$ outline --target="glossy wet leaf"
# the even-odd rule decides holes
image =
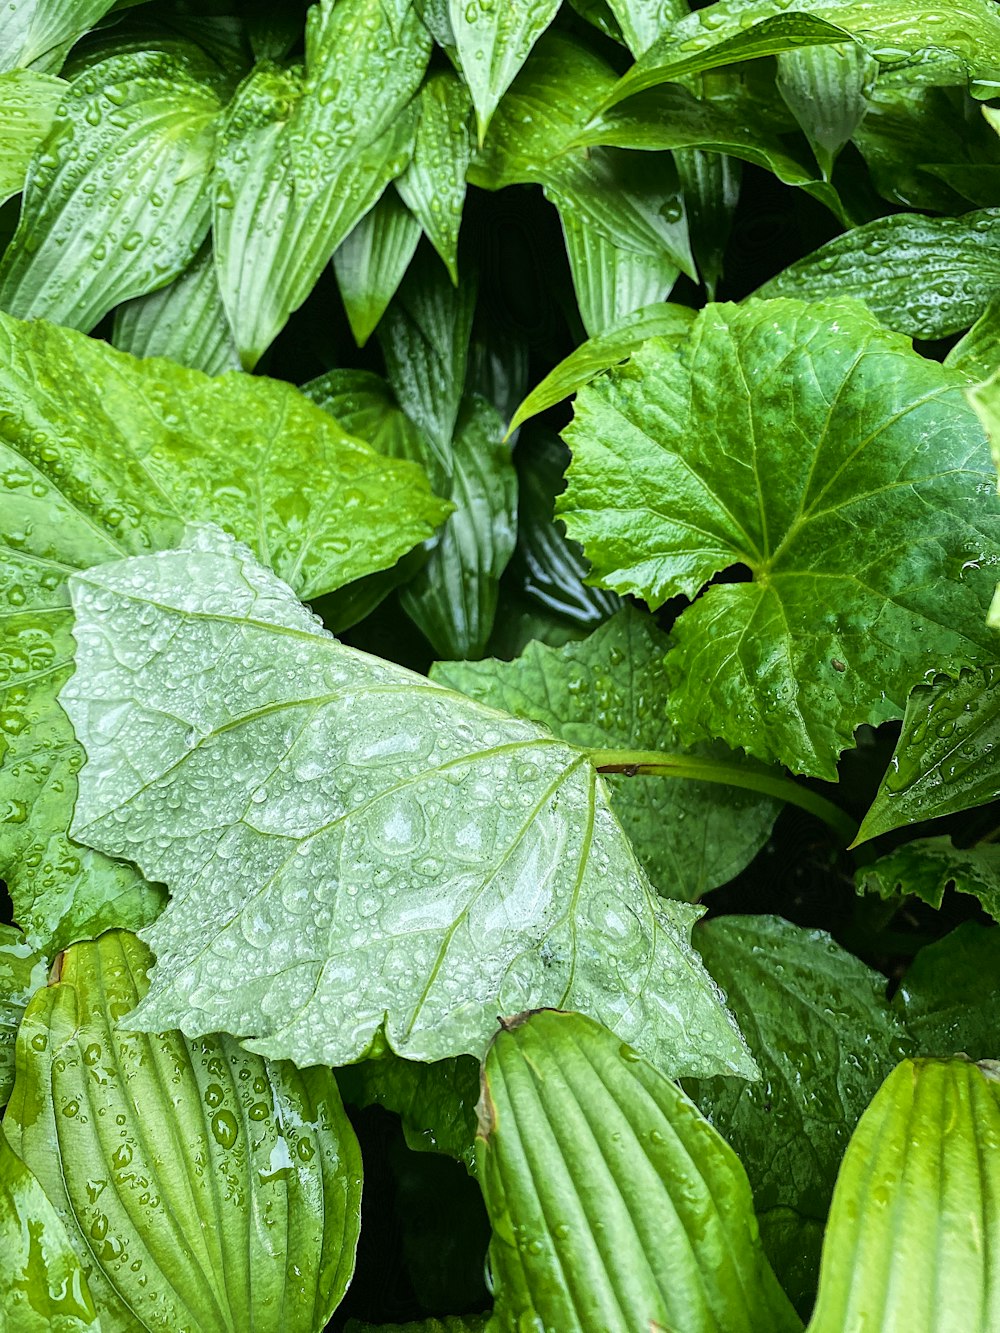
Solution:
[[[74,1333],[85,1328],[101,1333],[101,1321],[90,1294],[82,1266],[59,1217],[38,1182],[12,1149],[0,1128],[0,1251],[3,1255],[4,1272],[0,1290],[0,1327],[13,1333]]]
[[[868,109],[867,96],[873,86],[878,69],[878,63],[855,42],[848,42],[841,46],[817,46],[778,54],[777,87],[808,139],[825,178],[829,180],[837,156],[852,137]]]
[[[840,1162],[855,1124],[887,1073],[907,1050],[907,1033],[886,999],[886,980],[837,945],[824,931],[804,929],[774,916],[727,916],[707,922],[696,931],[696,943],[710,971],[728,995],[761,1069],[761,1081],[753,1083],[727,1078],[687,1082],[685,1086],[736,1152],[750,1179],[763,1242],[787,1293],[806,1308],[815,1285],[822,1231]],[[797,1241],[786,1248],[783,1231],[795,1221]]]
[[[222,1034],[192,1039],[172,1030],[152,1037],[123,1030],[118,1023],[144,993],[150,953],[134,936],[113,931],[94,943],[74,945],[63,957],[59,980],[34,995],[18,1036],[18,1076],[3,1127],[13,1149],[32,1171],[64,1225],[83,1267],[94,1301],[108,1327],[303,1330],[321,1328],[341,1299],[351,1275],[360,1223],[361,1158],[331,1071],[267,1062]]]
[[[996,1283],[1000,1251],[1000,1069],[995,1063],[975,1064],[960,1059],[905,1061],[886,1080],[855,1131],[839,1175],[824,1243],[819,1291],[808,1333],[841,1333],[848,1328],[905,1328],[913,1333],[948,1333],[957,1327],[972,1333],[989,1333],[1000,1322],[1000,1286]]]
[[[355,340],[360,347],[365,344],[381,318],[398,287],[414,254],[421,235],[420,224],[391,188],[361,220],[335,252],[333,262],[338,284]]]
[[[688,752],[682,737],[671,723],[669,698],[661,665],[670,643],[650,618],[628,607],[580,641],[557,649],[531,643],[515,662],[438,662],[431,678],[483,702],[539,723],[572,744],[595,748]],[[780,806],[773,799],[713,784],[644,777],[608,777],[613,808],[653,884],[666,896],[691,901],[738,874],[766,841]],[[707,752],[732,761],[733,757],[723,746],[711,746]]]
[[[980,316],[964,336],[950,350],[944,360],[944,364],[965,374],[971,381],[980,382],[991,378],[1000,368],[1000,295],[992,298]]]
[[[62,79],[25,70],[0,73],[0,204],[22,190],[30,162],[36,150],[47,134],[66,86]]]
[[[337,420],[348,433],[366,442],[383,455],[399,459],[411,459],[430,449],[420,429],[401,408],[392,390],[385,380],[369,371],[347,370],[333,370],[302,386],[303,393]]]
[[[186,518],[196,513],[223,523],[256,544],[258,553],[310,597],[385,566],[432,533],[447,511],[414,465],[382,459],[343,431],[289,385],[234,374],[215,381],[165,361],[141,362],[77,333],[2,316],[0,320],[0,391],[6,410],[0,433],[0,735],[5,743],[0,770],[0,871],[15,901],[15,916],[37,945],[54,948],[117,925],[147,925],[162,905],[162,892],[139,881],[133,868],[72,844],[66,837],[82,753],[55,697],[68,673],[73,651],[66,575],[73,569],[173,544]]]
[[[466,193],[466,176],[471,156],[470,123],[472,108],[467,89],[460,79],[449,73],[441,72],[429,77],[421,91],[412,160],[396,184],[401,197],[419,221],[425,233],[444,263],[454,284],[458,284],[458,239]]]
[[[0,67],[6,70],[31,65],[38,69],[58,71],[66,50],[114,6],[115,0],[8,0],[0,17]]]
[[[431,38],[407,0],[321,0],[308,11],[304,67],[282,68],[268,62],[259,63],[235,95],[221,129],[215,173],[214,233],[221,290],[245,365],[251,369],[314,286],[328,260],[411,158],[415,120],[414,100],[428,60]]]
[[[434,1318],[403,1324],[388,1324],[374,1325],[355,1320],[349,1321],[345,1329],[345,1333],[486,1333],[490,1325],[490,1315],[447,1316],[440,1319]]]
[[[755,1229],[749,1185],[737,1157],[677,1086],[606,1029],[582,1015],[542,1011],[508,1020],[493,1042],[484,1064],[477,1169],[493,1228],[490,1256],[500,1326],[557,1328],[566,1333],[586,1333],[598,1327],[612,1333],[660,1327],[699,1333],[723,1329],[777,1332],[801,1327],[765,1258]]]
[[[638,57],[688,12],[687,0],[608,0],[608,5],[619,25],[624,39],[633,56]]]
[[[182,272],[198,252],[210,225],[209,177],[216,120],[225,94],[214,67],[191,45],[176,42],[159,49],[111,56],[81,73],[67,89],[50,132],[30,167],[18,229],[0,264],[0,307],[20,318],[44,318],[88,332],[115,304],[157,289]]]
[[[962,1052],[974,1060],[995,1059],[1000,1029],[1000,929],[967,921],[941,939],[921,949],[904,976],[893,999],[893,1008],[899,1013],[922,1055],[946,1057]]]
[[[21,931],[11,926],[0,925],[0,1109],[7,1104],[14,1078],[14,1042],[25,1006],[34,990],[45,984],[47,972],[45,959],[27,943]]]
[[[818,301],[845,295],[863,301],[887,327],[914,337],[933,340],[969,327],[983,312],[990,299],[1000,291],[1000,209],[986,209],[956,218],[928,217],[917,214],[894,214],[857,228],[827,243],[765,284],[757,293],[760,297],[791,297]]]
[[[711,587],[679,616],[667,669],[676,721],[692,737],[710,735],[794,770],[834,778],[836,754],[851,744],[856,726],[901,716],[908,691],[930,671],[953,672],[991,658],[996,649],[984,619],[994,579],[981,565],[995,558],[999,518],[985,436],[963,398],[961,377],[921,358],[856,303],[753,302],[705,309],[681,349],[651,339],[630,360],[580,391],[566,439],[574,455],[558,509],[603,586],[638,595],[654,608],[677,593],[694,598],[716,573],[742,564],[753,580]]]
[[[883,898],[913,895],[935,908],[940,908],[946,889],[976,897],[987,914],[1000,921],[1000,846],[985,843],[965,848],[956,847],[949,836],[916,839],[904,844],[856,873],[859,892],[878,893]]]
[[[585,756],[536,727],[462,698],[402,668],[336,643],[280,581],[216,528],[192,529],[186,548],[94,569],[74,581],[78,671],[60,696],[89,755],[74,822],[74,835],[116,856],[124,851],[171,890],[171,903],[147,938],[158,959],[150,992],[130,1021],[152,1030],[179,1023],[191,1033],[225,1028],[264,1054],[339,1066],[366,1054],[382,1024],[390,1047],[408,1058],[430,1060],[483,1051],[500,1008],[566,1002],[599,1016],[671,1068],[749,1071],[741,1041],[686,939],[693,909],[656,900]],[[230,780],[221,785],[208,775],[225,770]]]
[[[981,672],[966,673],[957,681],[940,680],[917,686],[908,700],[902,730],[889,768],[856,837],[859,843],[905,825],[952,814],[1000,798],[1000,771],[996,760],[1000,749],[1000,668],[988,667]]]
[[[662,250],[652,255],[618,245],[599,230],[577,219],[572,209],[565,207],[561,209],[562,227],[581,321],[590,339],[598,338],[649,304],[665,302],[679,275],[680,269],[673,254]],[[674,206],[680,209],[678,191],[673,191]]]
[[[499,5],[493,0],[449,0],[448,12],[460,66],[475,105],[480,142],[501,98],[524,63],[533,46],[554,18],[562,0],[507,0]]]
[[[722,275],[725,253],[730,237],[742,179],[742,164],[738,157],[695,147],[675,151],[674,158],[680,179],[693,251],[699,275],[709,300],[714,300],[718,283]]]

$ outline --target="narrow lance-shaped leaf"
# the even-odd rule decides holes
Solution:
[[[449,0],[449,16],[460,65],[475,105],[481,143],[497,105],[538,39],[555,17],[562,0],[508,0],[498,5],[491,0]]]
[[[693,251],[700,277],[710,300],[714,300],[718,282],[722,275],[724,256],[729,239],[739,195],[743,167],[738,157],[710,151],[700,146],[678,150],[674,154],[682,189]]]
[[[498,1322],[504,1327],[556,1327],[563,1333],[631,1333],[646,1328],[682,1329],[686,1332],[780,1333],[801,1328],[760,1247],[747,1180],[735,1154],[676,1086],[607,1030],[582,1015],[542,1011],[504,1020],[484,1063],[476,1166],[493,1228],[490,1260],[496,1291]]]
[[[855,873],[859,892],[875,892],[888,899],[903,895],[914,895],[935,908],[940,908],[945,891],[950,887],[956,891],[976,897],[985,911],[1000,922],[1000,846],[984,843],[965,848],[956,847],[949,836],[913,839]]]
[[[809,141],[825,178],[830,179],[836,157],[851,138],[868,110],[867,96],[873,86],[878,67],[877,63],[857,42],[847,42],[842,47],[818,46],[778,54],[777,87]]]
[[[532,724],[508,717],[333,640],[281,582],[217,529],[197,528],[184,549],[97,568],[74,581],[78,670],[61,697],[88,752],[73,834],[115,856],[124,852],[172,891],[171,903],[147,937],[158,959],[150,992],[129,1022],[147,1031],[178,1024],[191,1033],[223,1029],[248,1040],[249,1048],[307,1063],[347,1064],[368,1052],[382,1025],[390,1047],[409,1058],[432,1060],[483,1051],[499,1009],[564,1001],[596,1015],[672,1069],[751,1071],[735,1028],[684,936],[697,913],[681,904],[657,902],[606,802],[604,788],[586,757]]]
[[[332,262],[355,342],[363,347],[380,320],[397,289],[416,250],[421,234],[421,225],[390,188],[358,224],[335,252]]]
[[[22,318],[44,318],[88,332],[115,304],[158,288],[183,271],[201,246],[211,221],[208,183],[216,119],[221,107],[218,73],[192,44],[174,43],[163,48],[111,56],[81,73],[68,88],[52,128],[29,171],[18,229],[0,264],[0,307]]]
[[[665,251],[652,254],[618,246],[598,230],[577,218],[571,205],[560,209],[564,237],[581,320],[589,338],[598,338],[630,316],[654,302],[663,302],[670,292],[681,272],[673,256]]]
[[[856,726],[900,716],[912,685],[933,670],[957,674],[967,664],[992,660],[996,644],[984,621],[993,579],[980,565],[995,559],[1000,529],[985,435],[962,397],[963,378],[921,358],[857,304],[754,301],[705,309],[681,348],[650,340],[629,361],[581,390],[567,440],[574,454],[559,509],[604,586],[638,595],[654,607],[677,593],[693,598],[715,574],[738,564],[750,568],[752,581],[712,587],[679,616],[667,665],[677,725],[817,776],[834,777],[836,755],[851,743]]]
[[[944,364],[961,372],[974,382],[982,382],[994,376],[1000,368],[1000,295],[991,298],[984,311],[964,336],[950,350],[944,360]]]
[[[35,151],[47,134],[66,86],[62,79],[32,71],[13,71],[0,74],[0,204],[23,189],[28,168]]]
[[[126,932],[112,932],[66,951],[57,981],[32,997],[18,1036],[18,1076],[3,1127],[12,1147],[39,1181],[79,1257],[95,1304],[108,1328],[192,1328],[221,1333],[237,1328],[310,1333],[328,1320],[350,1281],[360,1224],[361,1162],[359,1149],[330,1069],[300,1070],[251,1055],[225,1034],[190,1040],[174,1030],[151,1037],[122,1030],[119,1021],[145,992],[149,950]]]

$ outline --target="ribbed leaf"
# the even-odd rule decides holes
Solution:
[[[598,338],[644,307],[664,301],[674,286],[680,270],[672,255],[666,252],[650,254],[620,247],[599,231],[577,219],[571,207],[560,209],[564,237],[580,315],[584,328],[591,339]],[[673,194],[673,206],[682,210],[678,191]]]
[[[420,224],[391,188],[361,220],[334,254],[333,262],[338,284],[355,340],[360,347],[364,345],[380,320],[397,289],[416,250],[421,234]]]
[[[460,65],[475,105],[481,143],[496,106],[525,61],[534,44],[553,20],[562,0],[505,0],[500,5],[491,0],[449,0],[448,11]]]
[[[1000,1324],[1000,1067],[989,1061],[980,1066],[961,1059],[905,1061],[890,1075],[861,1120],[849,1146],[839,1175],[824,1243],[819,1293],[808,1333],[842,1333],[849,1329],[906,1329],[908,1333],[992,1333]]]
[[[1000,847],[987,843],[966,848],[957,848],[949,836],[917,839],[904,844],[855,873],[859,892],[874,892],[888,900],[903,895],[913,895],[935,908],[939,908],[947,888],[976,897],[985,911],[1000,921]]]
[[[995,468],[1000,472],[1000,370],[996,370],[987,381],[967,391],[967,399],[978,417],[989,439]],[[988,618],[989,625],[1000,631],[1000,584],[998,584]],[[962,566],[962,574],[975,565],[971,562]],[[994,558],[989,563],[997,565],[1000,561]]]
[[[679,1089],[605,1029],[581,1015],[541,1011],[507,1020],[491,1046],[484,1066],[476,1165],[495,1234],[489,1251],[501,1327],[546,1327],[565,1333],[628,1333],[659,1327],[693,1333],[779,1332],[801,1327],[760,1249],[748,1182],[736,1156]]]
[[[825,179],[830,178],[835,160],[842,149],[850,140],[867,111],[867,95],[874,83],[879,64],[855,42],[848,42],[841,46],[817,46],[778,54],[777,87],[809,141]]]
[[[66,86],[61,79],[31,71],[14,71],[0,74],[0,204],[23,189],[29,165],[36,150],[47,134]]]
[[[430,36],[407,0],[318,0],[307,14],[305,68],[283,69],[266,62],[259,64],[237,92],[222,126],[215,175],[214,230],[220,285],[245,367],[252,368],[312,289],[326,262],[410,160],[416,108],[409,106],[420,85],[430,50]]]
[[[235,1328],[311,1333],[328,1319],[350,1281],[360,1223],[361,1156],[331,1071],[266,1062],[220,1034],[192,1040],[175,1031],[151,1037],[121,1030],[118,1023],[145,991],[149,952],[131,935],[111,931],[95,943],[74,945],[63,957],[59,982],[35,993],[18,1036],[18,1074],[3,1127],[12,1147],[36,1177],[60,1218],[80,1259],[95,1303],[110,1329],[191,1328],[229,1333]]]
[[[967,921],[942,939],[921,949],[907,971],[893,999],[893,1007],[899,1013],[921,1054],[946,1058],[960,1052],[975,1060],[990,1059],[997,1048],[997,1035],[1000,1030],[1000,929]]]
[[[198,528],[184,549],[97,568],[75,582],[78,670],[61,697],[88,752],[75,819],[75,835],[116,855],[124,850],[174,895],[148,939],[158,958],[151,991],[130,1022],[154,1030],[180,1023],[187,1032],[225,1030],[304,1064],[350,1062],[367,1052],[383,1024],[390,1047],[410,1058],[430,1060],[483,1051],[499,1006],[567,1000],[602,1016],[671,1067],[747,1070],[742,1044],[684,936],[696,913],[682,904],[657,902],[605,800],[604,790],[586,757],[533,726],[480,706],[399,667],[336,643],[279,580],[218,529]]]
[[[729,240],[740,190],[742,165],[738,157],[694,147],[678,149],[674,154],[682,189],[693,251],[699,273],[710,301],[714,301],[718,282],[722,275],[725,250]]]
[[[0,264],[0,307],[22,318],[44,318],[88,332],[114,304],[159,288],[183,271],[201,246],[211,221],[208,182],[221,90],[209,64],[192,45],[177,43],[163,49],[114,55],[85,70],[68,88],[50,132],[29,171],[18,229]]]
[[[418,219],[425,233],[446,266],[453,283],[458,284],[458,239],[466,192],[466,176],[471,156],[470,125],[472,107],[467,88],[454,74],[440,72],[429,78],[421,92],[413,155],[411,162],[397,183],[400,196]]]
[[[490,1315],[469,1315],[460,1317],[456,1316],[447,1316],[441,1319],[432,1318],[412,1323],[374,1325],[352,1320],[345,1327],[345,1333],[486,1333],[490,1326]]]
[[[1000,295],[991,299],[982,314],[964,336],[950,350],[944,360],[945,365],[960,371],[973,381],[980,382],[988,379],[1000,370]]]
[[[0,68],[9,69],[30,65],[43,70],[56,69],[61,65],[65,50],[92,27],[114,6],[115,0],[7,0],[0,14]]]
[[[46,960],[27,943],[21,931],[11,926],[0,925],[0,1110],[6,1105],[14,1080],[14,1042],[24,1009],[31,995],[46,979]]]

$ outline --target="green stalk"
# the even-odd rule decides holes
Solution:
[[[849,845],[857,832],[857,823],[838,806],[790,778],[703,756],[672,754],[652,751],[590,750],[588,755],[598,772],[632,777],[642,775],[662,776],[717,783],[754,791],[800,807],[825,822]]]

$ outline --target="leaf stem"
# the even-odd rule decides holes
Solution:
[[[858,831],[856,822],[837,805],[786,776],[764,772],[738,764],[703,756],[672,754],[654,751],[592,750],[587,754],[599,773],[629,776],[651,775],[717,783],[754,791],[800,807],[824,821],[849,845]]]

